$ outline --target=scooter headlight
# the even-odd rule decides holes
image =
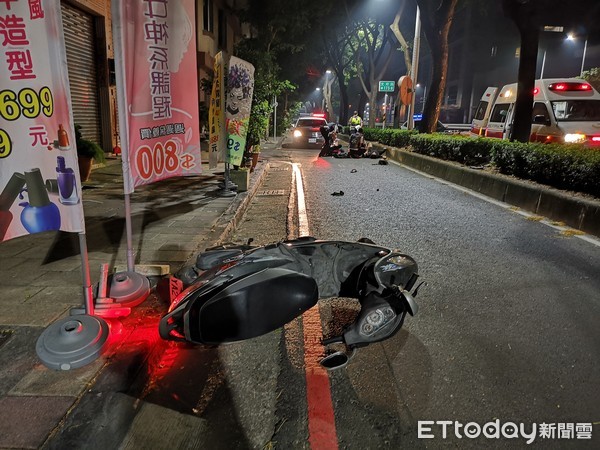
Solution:
[[[296,138],[302,137],[302,132],[299,130],[294,130],[293,135]]]
[[[567,143],[580,143],[584,142],[586,138],[586,134],[574,133],[568,133],[570,134],[566,134],[564,139],[566,144]]]

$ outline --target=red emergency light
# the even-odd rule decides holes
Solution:
[[[539,88],[535,87],[537,88],[534,88],[533,93],[534,96],[538,94],[539,92]]]
[[[571,91],[592,91],[592,87],[589,83],[567,82],[560,82],[558,83],[553,83],[548,86],[548,89],[552,91],[558,91],[562,92]]]
[[[317,113],[313,114],[314,117],[325,118],[325,114],[323,113]]]

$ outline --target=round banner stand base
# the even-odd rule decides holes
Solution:
[[[67,370],[79,368],[92,362],[100,356],[108,341],[109,331],[109,326],[103,319],[98,317],[83,314],[81,315],[62,318],[47,327],[37,340],[36,347],[37,355],[46,367],[56,370]]]
[[[228,181],[226,185],[224,181],[218,183],[217,185],[222,189],[237,190],[238,186],[234,183],[229,180]]]
[[[218,196],[223,197],[233,197],[237,195],[238,194],[234,191],[227,189],[221,189],[223,190],[218,191]]]
[[[142,303],[150,295],[150,282],[147,277],[138,273],[130,271],[125,271],[112,274],[108,277],[107,290],[107,296],[112,304],[117,304],[122,307],[132,308]],[[99,302],[96,307],[103,308]]]

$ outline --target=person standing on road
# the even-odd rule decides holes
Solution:
[[[357,111],[354,111],[353,115],[349,120],[348,125],[352,127],[353,125],[354,127],[358,126],[362,127],[363,126],[363,122],[361,117],[359,116]]]

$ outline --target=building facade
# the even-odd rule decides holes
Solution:
[[[117,114],[116,89],[114,71],[114,51],[112,37],[111,0],[61,0],[61,7],[74,120],[76,124],[81,125],[82,136],[97,143],[107,152],[111,152],[120,142]],[[203,91],[203,80],[210,80],[212,76],[214,57],[219,51],[223,51],[228,55],[232,55],[235,43],[242,37],[242,30],[237,12],[245,3],[239,0],[196,0],[196,24],[197,60],[199,92],[199,106],[201,113],[201,121],[207,121],[207,107],[210,94]]]

